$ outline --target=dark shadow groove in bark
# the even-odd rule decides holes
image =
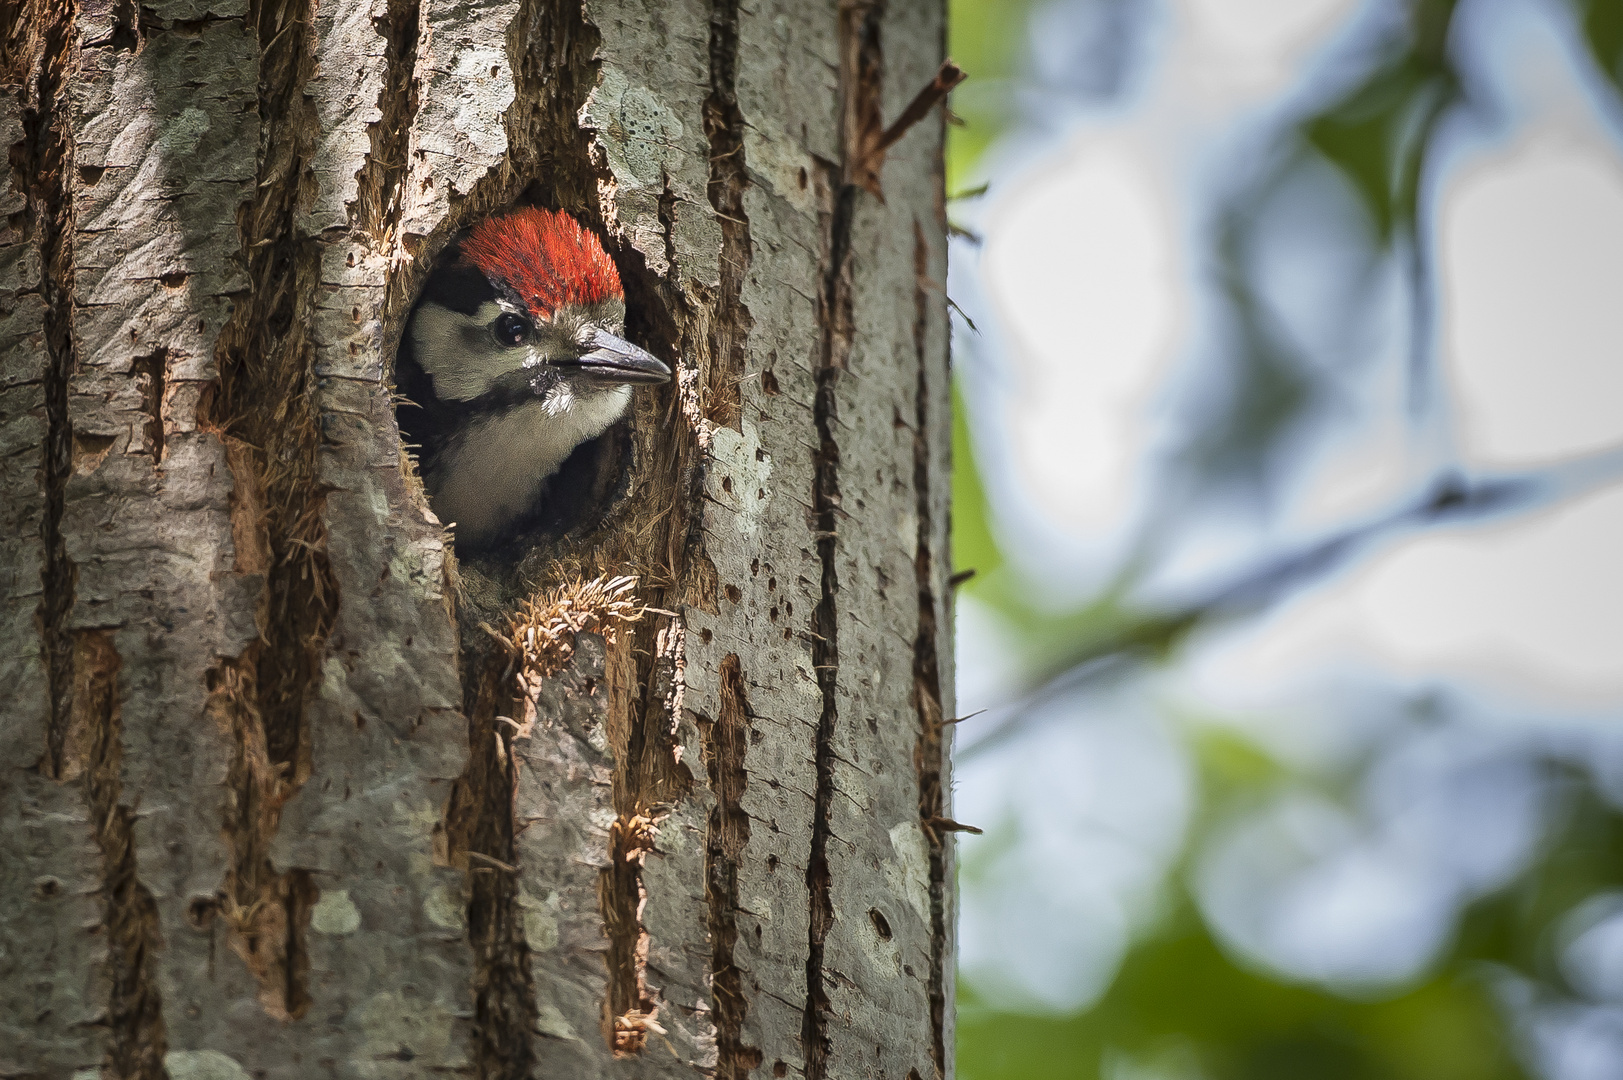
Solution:
[[[833,331],[838,306],[850,307],[849,274],[840,272],[843,259],[833,262],[825,294],[824,320],[825,342],[817,373],[814,419],[820,442],[815,455],[813,508],[821,570],[821,598],[811,617],[812,655],[822,699],[815,739],[815,784],[813,826],[806,878],[810,896],[809,947],[806,969],[806,1002],[802,1033],[806,1078],[820,1080],[826,1075],[828,1044],[825,1026],[829,1003],[823,976],[824,943],[833,919],[830,871],[827,859],[830,808],[834,790],[834,730],[838,720],[838,581],[836,535],[839,512],[839,448],[834,436],[837,423],[836,379],[848,353],[849,337],[839,343]],[[833,222],[833,250],[842,250],[841,233],[849,234],[850,205],[856,189],[841,187]]]
[[[420,83],[415,76],[421,17],[420,0],[388,0],[385,15],[373,21],[378,33],[385,39],[385,72],[377,103],[381,118],[368,125],[370,149],[357,175],[357,201],[351,208],[352,227],[366,234],[378,249],[385,248],[399,220],[401,191],[407,174],[409,138],[419,105]]]
[[[913,429],[914,475],[917,524],[915,565],[918,600],[918,628],[913,650],[913,702],[918,726],[915,760],[919,791],[918,808],[922,828],[930,846],[930,889],[931,947],[928,991],[931,1011],[932,1057],[938,1079],[947,1075],[945,1028],[946,1009],[947,897],[951,884],[947,874],[949,833],[935,827],[946,817],[944,783],[946,748],[939,667],[937,601],[934,584],[935,576],[930,447],[931,426],[928,339],[931,316],[929,281],[929,245],[921,224],[914,223],[915,312],[914,343],[917,363],[916,406]]]
[[[20,176],[28,203],[26,225],[39,252],[45,335],[43,385],[47,428],[42,463],[45,511],[41,527],[45,561],[38,618],[42,633],[41,649],[50,685],[43,772],[59,781],[76,777],[79,766],[67,760],[72,709],[73,641],[66,624],[74,602],[76,570],[67,555],[61,527],[66,487],[72,468],[73,433],[69,408],[69,384],[77,363],[72,318],[74,284],[71,120],[57,112],[66,109],[64,83],[77,61],[76,32],[77,5],[69,0],[38,0],[13,13],[20,25],[7,29],[27,35],[12,60],[19,68],[6,74],[20,82],[24,141],[11,149],[11,166]]]
[[[835,432],[839,428],[837,382],[847,367],[854,335],[851,248],[854,212],[861,192],[853,181],[853,166],[859,161],[865,131],[876,122],[881,64],[880,29],[883,5],[858,1],[840,8],[841,161],[830,183],[835,195],[828,221],[819,312],[822,340],[817,366],[814,417],[819,443],[814,459],[813,513],[821,568],[821,599],[811,618],[812,657],[823,701],[815,737],[816,780],[811,848],[806,877],[810,899],[805,1013],[801,1032],[807,1080],[823,1080],[828,1073],[829,1040],[826,1028],[829,1005],[824,972],[824,943],[834,918],[827,846],[830,836],[830,809],[835,789],[833,735],[838,722],[838,524],[841,517],[840,451]]]
[[[523,715],[513,688],[521,656],[483,625],[462,630],[464,707],[469,718],[470,761],[453,794],[452,856],[469,875],[468,934],[474,953],[475,1075],[483,1080],[525,1080],[534,1076],[535,1058],[532,1035],[537,1025],[537,1005],[515,874],[515,824],[511,807],[517,777],[510,732],[497,722],[497,716]]]
[[[320,126],[305,88],[315,72],[314,0],[260,0],[249,7],[248,20],[260,43],[258,92],[260,136],[256,193],[237,215],[249,292],[239,297],[216,346],[219,386],[203,411],[208,425],[223,435],[233,476],[232,516],[238,573],[265,575],[258,616],[262,636],[238,658],[221,662],[211,674],[211,703],[236,735],[237,751],[228,773],[229,808],[224,830],[233,850],[220,905],[230,928],[230,944],[259,981],[261,1006],[278,1019],[299,1018],[309,1007],[305,929],[317,889],[305,870],[276,871],[268,855],[284,806],[311,774],[306,711],[338,602],[337,583],[328,561],[318,474],[319,423],[312,397],[314,349],[307,332],[313,322],[320,263],[316,241],[297,230],[314,179],[309,170]]]
[[[121,663],[110,632],[95,630],[77,633],[73,645],[74,711],[89,733],[89,760],[85,775],[85,793],[102,858],[104,917],[110,997],[105,1018],[109,1036],[103,1071],[122,1080],[168,1080],[163,1063],[167,1047],[166,1029],[157,983],[156,954],[162,946],[157,908],[150,891],[139,881],[134,839],[135,813],[121,802],[122,738],[118,680]]]
[[[714,422],[739,428],[741,415],[741,384],[746,368],[746,343],[754,322],[740,298],[752,255],[750,228],[743,197],[748,184],[744,147],[744,122],[736,96],[739,0],[714,0],[710,22],[709,60],[710,92],[703,106],[704,128],[708,142],[710,167],[708,198],[717,215],[722,236],[719,288],[711,321],[711,358],[705,414]]]
[[[747,782],[746,758],[751,732],[751,716],[740,661],[736,654],[727,655],[720,666],[720,709],[715,721],[700,720],[704,759],[715,803],[709,815],[706,840],[705,889],[711,945],[712,994],[718,1055],[716,1080],[744,1080],[763,1060],[762,1051],[743,1042],[743,1030],[749,1003],[743,988],[743,977],[733,955],[738,935],[736,914],[739,904],[738,881],[739,863],[750,837],[750,818],[741,805]]]
[[[141,393],[143,410],[148,417],[142,428],[146,449],[151,456],[155,467],[161,465],[165,447],[164,404],[167,385],[167,350],[160,348],[152,353],[135,357],[132,362],[131,372]]]
[[[645,1049],[648,1031],[655,1028],[662,1001],[658,988],[649,984],[647,959],[652,940],[641,918],[647,896],[642,869],[652,851],[659,822],[692,790],[693,774],[678,760],[673,716],[679,715],[677,661],[682,652],[683,631],[679,625],[646,616],[609,643],[606,664],[607,701],[604,722],[614,765],[611,783],[616,820],[610,826],[609,864],[600,875],[599,900],[607,937],[608,993],[603,1012],[604,1038],[617,1057],[636,1056]]]

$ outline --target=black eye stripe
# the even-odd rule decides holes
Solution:
[[[492,329],[499,342],[508,346],[518,346],[524,344],[530,337],[533,327],[529,320],[517,314],[507,312],[499,316],[492,325]]]

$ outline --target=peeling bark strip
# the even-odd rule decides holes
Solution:
[[[720,712],[713,722],[701,722],[705,765],[716,802],[710,813],[706,839],[705,889],[712,949],[711,966],[718,1056],[716,1080],[743,1080],[763,1061],[762,1051],[743,1042],[743,1030],[750,1006],[736,959],[739,861],[750,839],[750,818],[741,805],[748,782],[746,759],[750,735],[750,713],[739,656],[730,653],[721,663]]]
[[[126,1080],[165,1080],[166,1031],[157,984],[157,952],[162,946],[157,909],[150,892],[138,879],[133,831],[136,814],[122,802],[121,770],[123,755],[118,686],[121,661],[110,634],[104,631],[82,631],[75,635],[73,654],[73,711],[90,735],[90,757],[85,777],[85,789],[103,861],[104,920],[111,991],[107,1011],[108,1047],[104,1065],[106,1074]]]
[[[12,150],[10,165],[21,173],[28,201],[27,223],[39,252],[42,272],[40,289],[44,305],[44,401],[47,425],[43,453],[45,508],[42,529],[45,560],[39,614],[42,650],[50,686],[44,772],[61,781],[78,775],[78,766],[66,759],[71,709],[73,645],[66,623],[74,601],[74,569],[66,551],[62,529],[65,489],[72,470],[73,435],[69,409],[69,383],[77,361],[71,316],[74,287],[72,239],[74,230],[71,184],[73,153],[71,126],[65,115],[64,84],[77,58],[76,5],[72,0],[34,0],[23,4],[7,34],[21,30],[26,35],[14,59],[23,63],[7,76],[24,86],[24,141]]]
[[[316,244],[298,230],[300,210],[311,194],[305,180],[320,128],[304,89],[314,72],[314,0],[259,0],[247,14],[260,45],[258,97],[261,140],[255,196],[238,217],[249,287],[217,341],[219,384],[207,418],[225,437],[235,490],[232,507],[238,573],[265,575],[257,621],[262,635],[239,657],[216,668],[210,689],[216,711],[227,719],[237,743],[228,781],[231,803],[225,829],[233,853],[221,904],[233,948],[260,983],[260,1002],[270,1016],[285,1020],[301,1017],[311,1005],[305,935],[318,891],[310,874],[297,868],[278,873],[269,856],[283,807],[310,775],[310,738],[304,716],[338,598],[328,560],[317,477],[319,433],[311,399],[313,351],[308,337],[319,271]]]
[[[931,942],[929,986],[933,1059],[937,1077],[947,1076],[945,1030],[948,933],[946,897],[952,886],[947,873],[946,836],[933,825],[947,818],[943,774],[947,756],[938,647],[937,602],[935,584],[932,466],[929,440],[932,429],[929,405],[932,393],[928,345],[933,312],[928,289],[930,248],[922,226],[914,222],[915,311],[914,339],[918,370],[913,438],[917,525],[915,565],[918,600],[918,630],[914,645],[912,698],[918,725],[915,765],[918,777],[920,823],[930,846],[930,904]]]

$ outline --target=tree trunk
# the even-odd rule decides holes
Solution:
[[[395,1077],[800,1076],[923,1079],[951,1074],[952,878],[947,763],[950,698],[945,251],[939,110],[888,148],[880,134],[936,72],[944,36],[940,0],[479,0],[451,5],[408,0],[8,0],[0,11],[0,132],[11,162],[0,245],[0,697],[0,1077]],[[498,561],[458,563],[398,438],[390,376],[394,346],[424,272],[459,228],[519,201],[567,210],[603,236],[628,288],[628,334],[679,370],[604,444],[597,512]]]

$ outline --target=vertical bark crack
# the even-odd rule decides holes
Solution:
[[[352,224],[380,247],[387,247],[400,217],[402,188],[407,174],[409,138],[419,105],[420,83],[415,77],[421,13],[419,0],[388,0],[385,14],[373,22],[379,34],[385,38],[385,74],[377,102],[381,119],[368,125],[370,149],[357,177],[357,200],[352,209]]]
[[[538,1010],[515,875],[515,824],[511,807],[517,779],[511,732],[497,723],[496,716],[522,715],[521,704],[512,690],[521,657],[518,649],[479,628],[464,631],[464,703],[469,719],[470,759],[453,795],[453,816],[458,816],[456,805],[466,806],[466,823],[453,838],[453,859],[463,862],[471,883],[467,930],[474,951],[475,1075],[483,1080],[526,1080],[534,1075],[535,1057],[531,1036],[537,1025]]]
[[[78,362],[73,323],[74,290],[73,141],[64,95],[65,82],[78,63],[77,6],[70,0],[39,0],[21,5],[5,28],[5,78],[20,90],[24,139],[11,150],[10,164],[19,177],[28,208],[21,223],[39,250],[45,333],[43,383],[46,429],[42,458],[44,492],[42,594],[38,615],[49,691],[43,773],[61,783],[83,775],[84,798],[102,859],[102,928],[107,948],[106,1072],[133,1080],[162,1080],[166,1033],[155,969],[161,939],[155,902],[138,876],[134,837],[135,814],[121,802],[122,737],[118,680],[121,661],[108,630],[72,632],[68,625],[75,598],[76,571],[66,552],[62,523],[73,450],[69,387]]]
[[[825,1027],[829,1003],[824,977],[824,943],[834,919],[830,870],[827,857],[835,761],[834,735],[838,722],[838,523],[841,515],[838,389],[839,375],[847,368],[854,332],[850,247],[856,201],[860,192],[853,169],[863,160],[864,132],[876,122],[882,54],[879,38],[883,4],[858,0],[840,7],[842,159],[831,179],[834,200],[828,217],[819,318],[822,333],[813,412],[819,442],[814,458],[813,518],[821,569],[821,598],[811,617],[812,658],[823,700],[815,736],[815,788],[812,839],[806,877],[810,903],[806,973],[806,1004],[801,1034],[807,1080],[822,1080],[828,1073],[829,1041]]]
[[[814,417],[819,443],[814,462],[813,514],[821,569],[821,597],[811,616],[812,658],[822,700],[815,736],[815,788],[811,850],[806,874],[810,905],[806,997],[802,1036],[807,1080],[821,1080],[825,1076],[828,1045],[824,1022],[829,1003],[823,980],[824,943],[833,919],[830,874],[826,850],[830,832],[829,817],[834,788],[834,732],[838,719],[838,580],[836,534],[839,506],[839,448],[834,436],[837,414],[835,379],[844,362],[849,336],[841,349],[835,339],[836,309],[843,305],[848,311],[843,321],[849,326],[849,274],[840,272],[838,262],[829,277],[824,315],[825,345],[817,373]],[[850,192],[841,190],[834,222],[836,241],[841,230],[848,234]]]
[[[931,1011],[932,1055],[937,1077],[946,1077],[945,1017],[946,1013],[947,897],[951,885],[947,875],[947,834],[934,826],[946,817],[943,776],[946,752],[939,667],[931,476],[928,344],[931,309],[926,283],[929,279],[929,245],[922,226],[914,222],[915,315],[914,340],[917,363],[916,408],[913,432],[917,528],[915,565],[918,600],[918,629],[914,644],[912,699],[919,727],[914,759],[918,780],[918,808],[922,829],[930,844],[930,891],[931,941],[928,991]]]
[[[77,633],[73,645],[73,710],[90,735],[90,759],[85,775],[85,791],[102,859],[104,915],[110,994],[106,1019],[109,1041],[103,1068],[106,1074],[130,1080],[168,1080],[163,1061],[167,1047],[166,1030],[156,978],[156,955],[162,944],[156,905],[150,892],[138,879],[134,837],[135,813],[121,802],[122,737],[118,684],[121,661],[109,631],[94,630]]]
[[[703,121],[709,148],[708,198],[717,215],[722,236],[719,289],[710,326],[711,342],[706,414],[714,423],[738,427],[741,415],[741,382],[745,373],[747,339],[754,322],[740,299],[752,256],[750,226],[743,199],[748,182],[743,139],[744,123],[736,95],[739,0],[714,0],[710,22],[709,59],[710,93],[703,106]]]
[[[600,877],[599,900],[608,940],[609,991],[604,1010],[605,1038],[618,1057],[641,1054],[649,1031],[658,1031],[659,992],[649,984],[647,962],[651,939],[641,919],[647,897],[642,868],[653,849],[659,823],[690,791],[693,777],[677,758],[673,718],[678,714],[675,665],[682,650],[682,630],[678,623],[659,628],[654,620],[645,620],[610,641],[605,668],[608,697],[605,720],[614,765],[612,790],[616,819],[610,827],[609,863]]]
[[[750,838],[750,820],[741,803],[747,784],[746,756],[751,732],[751,714],[738,654],[728,654],[720,666],[720,709],[715,721],[700,721],[704,759],[715,803],[710,813],[706,837],[705,886],[711,947],[712,994],[718,1054],[716,1080],[744,1080],[763,1060],[762,1050],[744,1044],[743,1027],[749,1010],[740,969],[736,966],[734,951],[738,935],[737,919],[739,862]]]
[[[77,363],[72,318],[74,284],[72,172],[73,149],[70,125],[58,113],[65,80],[77,63],[76,4],[69,0],[38,0],[25,4],[11,33],[22,32],[7,75],[21,84],[23,141],[12,149],[10,164],[20,175],[28,208],[25,223],[40,254],[45,336],[43,386],[47,429],[43,451],[44,513],[41,529],[44,554],[39,620],[49,693],[44,771],[57,780],[71,779],[78,771],[68,754],[72,694],[73,642],[66,623],[74,603],[76,571],[66,552],[61,526],[66,487],[72,468],[73,431],[69,409],[69,384]]]
[[[319,423],[313,399],[313,347],[307,336],[313,320],[320,257],[315,241],[299,232],[299,216],[315,182],[308,169],[320,126],[305,88],[314,73],[314,0],[252,3],[247,17],[260,42],[258,95],[260,132],[259,167],[254,197],[238,214],[248,285],[216,344],[219,384],[204,412],[210,425],[224,436],[233,479],[232,511],[238,573],[265,575],[258,620],[262,635],[237,659],[222,662],[210,675],[213,704],[233,730],[238,748],[227,777],[231,801],[224,830],[233,850],[221,905],[231,931],[230,944],[260,982],[260,1002],[271,1016],[297,1018],[309,1008],[305,931],[317,891],[310,873],[300,869],[278,872],[268,856],[282,808],[311,774],[306,709],[338,601],[337,584],[329,566],[318,476]]]

